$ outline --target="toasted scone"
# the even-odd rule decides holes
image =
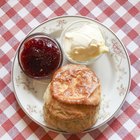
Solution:
[[[52,126],[64,131],[71,132],[73,133],[80,132],[91,127],[96,122],[99,108],[100,101],[101,89],[99,80],[93,71],[83,65],[78,65],[70,64],[62,67],[54,73],[52,80],[46,91],[44,95],[44,102],[45,100],[44,109],[44,117],[47,123]]]

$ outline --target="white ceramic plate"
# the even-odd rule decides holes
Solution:
[[[101,82],[102,89],[101,100],[101,105],[99,113],[99,118],[97,122],[93,127],[89,129],[84,131],[85,132],[90,131],[103,125],[109,121],[116,113],[120,109],[123,104],[130,87],[130,63],[128,55],[125,48],[121,42],[113,32],[109,29],[100,23],[94,20],[87,18],[79,16],[65,16],[61,17],[58,17],[47,21],[43,23],[30,32],[30,34],[38,32],[44,32],[50,35],[60,41],[60,36],[63,30],[70,24],[74,21],[82,20],[86,20],[94,23],[98,25],[105,39],[106,43],[110,50],[109,54],[104,54],[102,57],[88,67],[93,69],[99,78]],[[48,84],[50,80],[45,80],[41,81],[32,79],[26,76],[21,70],[18,63],[17,54],[16,55],[13,63],[12,74],[12,80],[15,92],[16,99],[21,107],[24,111],[30,118],[41,126],[60,132],[63,132],[54,128],[53,128],[46,123],[43,118],[43,95]],[[63,64],[69,63],[65,58]]]

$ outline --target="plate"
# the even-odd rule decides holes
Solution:
[[[32,30],[29,34],[40,32],[46,33],[55,38],[60,42],[60,36],[64,29],[68,26],[74,21],[84,20],[92,22],[98,25],[105,39],[106,45],[110,48],[110,52],[101,56],[96,62],[92,63],[89,67],[94,70],[96,74],[99,78],[101,82],[102,91],[101,98],[101,104],[99,114],[98,122],[89,129],[84,131],[85,132],[90,131],[99,127],[105,124],[114,117],[123,104],[130,87],[130,63],[128,55],[124,46],[118,38],[112,31],[102,24],[92,19],[84,17],[78,16],[63,16],[48,20],[43,23]],[[26,114],[35,122],[41,126],[59,132],[63,132],[57,129],[50,126],[44,121],[43,114],[43,95],[46,89],[50,79],[44,80],[38,80],[32,79],[26,76],[21,70],[18,63],[17,52],[13,61],[12,74],[12,80],[16,98],[19,104]],[[70,63],[64,57],[63,65]]]

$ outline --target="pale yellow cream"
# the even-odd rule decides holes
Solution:
[[[72,29],[74,30],[65,33],[65,41],[64,39],[65,45],[65,50],[67,54],[72,60],[79,61],[87,61],[100,55],[100,54],[105,53],[109,51],[108,47],[105,46],[105,42],[102,35],[100,30],[99,29],[97,25],[91,24],[87,24],[77,29]]]

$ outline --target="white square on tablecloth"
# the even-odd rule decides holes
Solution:
[[[15,24],[10,18],[8,21],[4,23],[4,25],[8,30],[12,28]]]
[[[0,70],[1,75],[0,73],[0,79],[2,79],[9,73],[7,69],[4,67],[3,66]]]
[[[139,46],[134,42],[132,41],[127,45],[127,49],[129,49],[129,51],[133,53]]]
[[[0,17],[2,17],[5,13],[0,7]]]
[[[140,136],[139,137],[138,135],[137,140],[140,140]]]
[[[60,6],[61,6],[68,1],[66,0],[56,0],[58,1],[54,1]]]
[[[137,98],[131,91],[127,96],[126,101],[130,104],[132,104]]]
[[[35,19],[34,19],[30,22],[29,22],[28,26],[29,24],[31,28],[37,27],[39,24],[39,22]]]
[[[77,14],[77,10],[73,7],[70,8],[66,11],[68,14],[73,15]]]
[[[11,48],[11,47],[7,41],[6,43],[5,43],[1,46],[1,50],[6,54]]]
[[[131,68],[131,77],[132,79],[134,75],[135,76],[138,72],[132,65]]]
[[[20,2],[17,0],[9,0],[7,1],[10,6],[13,7],[18,3]]]
[[[110,140],[122,140],[122,139],[118,134],[114,133],[109,139]]]
[[[54,139],[55,140],[66,140],[66,139],[62,134],[58,134]]]
[[[123,39],[126,35],[121,29],[119,30],[118,31],[116,34],[120,39]]]
[[[108,18],[102,23],[108,27],[110,27],[115,23],[109,18]]]
[[[115,12],[121,17],[128,12],[127,11],[127,10],[122,7],[118,7],[120,8],[115,11]]]
[[[10,137],[11,136],[7,134],[9,133],[5,133],[1,138],[1,140],[14,140]]]
[[[15,38],[19,41],[20,41],[25,38],[25,36],[24,32],[20,30],[19,32],[15,34]]]
[[[33,133],[25,140],[38,140],[38,137]]]
[[[37,6],[42,2],[39,0],[34,0],[36,1],[32,1],[32,4],[36,6]]]
[[[131,132],[136,126],[136,124],[130,119],[128,119],[123,125],[124,129],[125,127],[127,131],[128,129],[128,132]]]
[[[140,115],[140,109],[139,109],[137,111]]]
[[[0,102],[2,102],[5,98],[2,94],[1,92],[0,97]]]
[[[15,114],[16,112],[12,106],[9,106],[9,107],[5,109],[3,113],[9,118]]]
[[[132,0],[134,1],[129,1],[129,3],[130,3],[135,6],[135,5],[139,3],[139,0]]]
[[[51,15],[53,12],[48,6],[47,8],[44,8],[46,9],[42,11],[43,14],[45,14],[43,15],[47,17]]]
[[[24,17],[28,14],[30,13],[25,9],[27,8],[22,8],[19,12],[18,10],[18,15],[19,15],[23,18]]]
[[[136,27],[139,23],[135,18],[132,18],[126,23],[132,28]]]
[[[105,0],[105,3],[109,5],[110,5],[115,2],[114,1],[114,0]]]
[[[92,1],[88,0],[78,0],[85,6],[86,5],[90,2]]]
[[[19,130],[17,131],[22,132],[27,126],[27,125],[24,120],[19,120],[15,125],[15,127]]]
[[[91,12],[95,17],[99,16],[102,12],[101,9],[100,9],[96,6]]]
[[[91,136],[91,135],[87,133],[86,135],[81,138],[81,140],[94,140]]]

